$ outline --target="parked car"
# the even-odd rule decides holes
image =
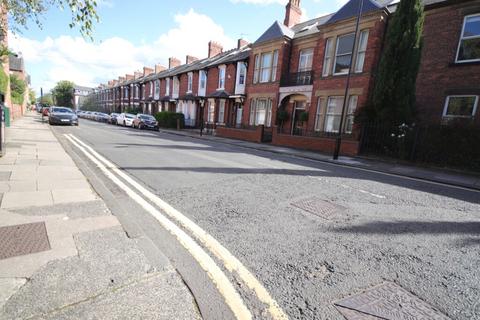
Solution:
[[[55,107],[50,107],[49,118],[49,123],[50,125],[59,124],[65,124],[74,125],[78,126],[79,122],[78,121],[78,117],[70,108],[53,106]]]
[[[117,125],[127,126],[131,127],[132,126],[135,115],[127,113],[121,113],[117,118]]]
[[[97,112],[96,115],[96,121],[107,123],[110,121],[110,115],[109,115],[105,113]]]
[[[137,114],[134,120],[133,121],[132,126],[133,128],[144,129],[149,129],[158,130],[159,128],[158,123],[155,118],[151,115],[145,114]]]
[[[110,119],[108,123],[113,124],[117,124],[117,117],[120,115],[117,113],[111,113],[110,115]]]

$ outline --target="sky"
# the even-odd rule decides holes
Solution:
[[[206,57],[208,52],[208,41],[213,40],[222,44],[225,50],[234,48],[239,37],[253,42],[276,20],[283,22],[287,0],[178,0],[174,1],[158,0],[99,0],[97,10],[101,21],[94,26],[93,40],[83,39],[77,30],[68,28],[72,13],[52,7],[42,18],[42,29],[31,23],[19,33],[9,35],[9,47],[15,52],[21,52],[24,58],[27,71],[31,76],[31,86],[39,95],[41,87],[47,93],[59,80],[69,80],[78,85],[93,87],[137,70],[142,70],[144,65],[152,67],[156,64],[168,66],[168,57],[178,57],[183,63],[187,54],[200,58]],[[348,0],[301,0],[304,21],[338,10]]]

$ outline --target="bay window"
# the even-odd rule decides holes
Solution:
[[[325,115],[324,126],[324,132],[338,133],[339,129],[342,111],[343,106],[344,98],[343,96],[334,96],[328,98]],[[353,95],[348,98],[348,103],[344,120],[343,133],[352,133],[355,113],[357,106],[358,100],[358,96]]]
[[[462,31],[460,39],[456,61],[460,63],[465,62],[480,61],[480,14],[465,16]]]
[[[361,30],[359,37],[357,55],[356,54],[355,71],[356,73],[360,73],[364,71],[363,70],[364,65],[367,46],[369,33],[368,30],[363,30],[362,32]]]
[[[327,40],[326,38],[325,48],[325,52],[323,68],[322,75],[324,76],[328,76],[330,73],[332,62],[332,48],[333,42],[332,38],[328,38]]]
[[[213,123],[215,120],[215,105],[213,100],[209,100],[208,105],[208,114],[207,119],[209,123]]]
[[[338,37],[337,40],[334,68],[334,75],[345,74],[349,73],[351,59],[352,57],[354,45],[354,39],[355,35],[353,33]]]
[[[253,83],[258,83],[259,74],[260,68],[260,64],[259,57],[261,57],[257,54],[258,55],[255,55],[254,73],[254,75]]]
[[[272,53],[268,53],[263,53],[261,56],[261,61],[260,78],[260,82],[262,83],[269,82],[271,78],[271,74],[272,62],[273,61],[272,57]]]
[[[219,100],[219,104],[218,119],[218,123],[219,123],[223,124],[225,121],[225,101],[226,100],[223,99]]]
[[[249,125],[263,125],[267,127],[271,127],[272,107],[272,99],[254,99],[251,101],[250,112],[250,116]]]

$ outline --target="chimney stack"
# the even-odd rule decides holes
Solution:
[[[181,61],[178,59],[174,57],[170,57],[169,60],[169,69],[180,66],[181,65]]]
[[[159,72],[163,71],[167,69],[163,66],[159,64],[156,64],[155,67],[155,73],[161,73]]]
[[[143,73],[139,71],[135,71],[134,74],[134,78],[137,79],[141,78],[143,75]]]
[[[120,77],[119,75],[118,80],[119,84],[120,83],[125,81],[126,80],[125,77]]]
[[[134,79],[134,75],[126,74],[125,79],[126,77],[127,82],[129,80],[133,80]]]
[[[186,58],[186,64],[189,64],[194,62],[198,60],[199,59],[195,57],[190,55],[187,55]]]
[[[289,0],[288,4],[286,6],[286,11],[285,16],[284,25],[290,28],[295,25],[301,22],[301,18],[302,14],[300,6],[300,0]]]
[[[154,69],[148,67],[144,67],[143,70],[144,77],[145,76],[152,74],[154,71]]]
[[[223,52],[223,48],[222,45],[216,42],[212,41],[211,40],[208,44],[208,58],[214,57]]]
[[[238,49],[239,49],[248,45],[249,43],[249,42],[243,39],[238,39],[237,48]]]

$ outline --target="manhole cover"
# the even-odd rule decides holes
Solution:
[[[12,257],[49,250],[50,246],[44,221],[38,223],[34,223],[19,225],[0,227],[0,260]]]
[[[420,299],[394,283],[387,282],[366,291],[360,294],[354,295],[340,301],[333,303],[336,307],[345,318],[349,320],[375,320],[379,319],[398,320],[448,320],[450,319]]]
[[[316,197],[312,197],[305,199],[290,203],[291,205],[298,208],[328,220],[330,218],[337,212],[345,210],[346,208],[320,199]]]

